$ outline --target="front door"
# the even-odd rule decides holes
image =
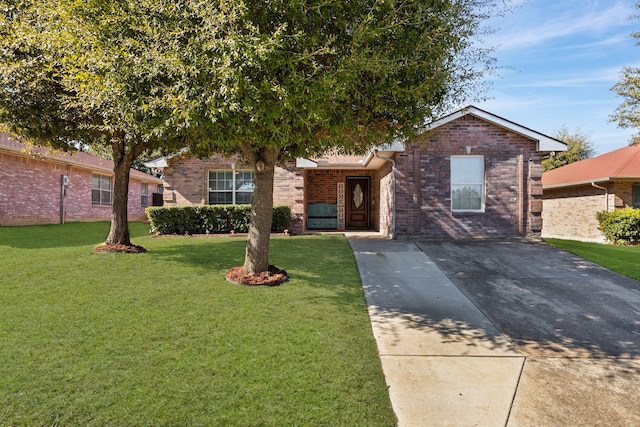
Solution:
[[[347,208],[346,215],[346,229],[369,229],[370,207],[370,202],[369,198],[370,190],[370,177],[347,177],[347,190],[345,195],[346,199],[345,204]]]

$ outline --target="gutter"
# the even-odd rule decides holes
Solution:
[[[583,185],[593,184],[596,182],[606,182],[610,181],[613,177],[603,177],[599,178],[595,178],[579,181],[570,182],[566,183],[546,185],[542,187],[545,189],[550,189],[548,190],[555,189]]]
[[[375,157],[391,163],[392,165],[392,191],[393,195],[392,208],[392,222],[391,239],[395,239],[396,223],[396,163],[393,159],[378,155],[378,150],[374,150],[371,157]],[[371,159],[368,156],[368,158],[367,164]]]

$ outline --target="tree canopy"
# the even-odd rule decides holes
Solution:
[[[174,150],[184,145],[191,129],[181,106],[183,82],[191,76],[176,57],[178,48],[171,34],[182,24],[177,20],[154,19],[153,9],[131,2],[27,0],[23,1],[1,0],[0,7],[0,119],[10,132],[29,141],[70,152],[82,145],[92,147],[94,152],[107,151],[114,162],[114,191],[111,229],[105,243],[130,245],[127,220],[127,199],[130,168],[139,156],[154,149]]]
[[[611,116],[611,120],[617,122],[620,127],[640,129],[640,67],[627,66],[622,69],[620,81],[611,89],[624,99]],[[632,139],[631,144],[640,144],[640,134],[636,134]],[[632,36],[640,41],[640,32],[635,32]],[[640,9],[640,2],[635,5],[636,9]],[[639,18],[640,14],[634,17]]]
[[[555,138],[567,144],[567,150],[556,153],[552,156],[542,161],[543,170],[548,171],[571,163],[589,158],[593,156],[594,152],[593,142],[588,135],[579,129],[571,131],[564,126],[554,133]]]
[[[425,123],[483,93],[483,78],[495,68],[490,49],[477,43],[485,30],[482,22],[500,9],[497,0],[175,0],[0,0],[1,65],[6,74],[0,82],[0,122],[8,123],[12,131],[55,146],[69,147],[78,141],[111,146],[115,163],[124,158],[129,166],[143,151],[160,147],[168,149],[186,145],[195,155],[205,156],[213,152],[241,155],[254,168],[256,189],[252,200],[253,210],[244,268],[249,274],[267,269],[274,166],[284,158],[310,157],[330,151],[360,154],[379,144],[413,136]]]

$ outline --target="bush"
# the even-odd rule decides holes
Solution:
[[[232,232],[243,233],[248,232],[251,212],[251,205],[197,205],[191,206],[147,207],[146,214],[150,223],[152,233],[157,234],[227,234]],[[273,217],[272,232],[282,232],[289,227],[291,219],[291,211],[289,206],[273,206]]]
[[[603,231],[608,240],[615,244],[640,244],[640,209],[628,208],[612,211],[602,211],[597,213],[597,218],[599,222],[599,229]]]

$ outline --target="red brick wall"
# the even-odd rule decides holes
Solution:
[[[303,230],[304,214],[304,184],[303,171],[296,168],[295,161],[290,161],[275,168],[274,187],[274,205],[287,205],[291,206],[292,220],[289,231],[300,234]]]
[[[65,198],[65,221],[87,221],[110,220],[111,214],[111,206],[93,206],[91,196],[91,179],[92,171],[58,162],[43,160],[25,156],[0,152],[0,225],[27,225],[60,223],[61,217],[61,175],[69,175],[69,183]],[[146,220],[144,209],[141,205],[141,181],[133,177],[130,184],[128,214],[130,220]],[[156,191],[157,184],[149,182],[148,202],[151,206],[152,193]],[[107,172],[96,172],[106,176]]]
[[[192,155],[185,156],[171,159],[169,166],[164,171],[165,189],[163,198],[165,205],[184,205],[203,204],[208,202],[208,171],[213,170],[230,170],[232,161],[236,163],[236,170],[251,170],[250,166],[244,165],[237,157],[226,158],[220,155],[215,155],[206,159],[199,159]],[[291,207],[292,213],[292,220],[290,231],[297,233],[302,232],[304,209],[303,171],[296,169],[294,161],[290,161],[276,167],[274,179],[274,205],[287,205]]]
[[[387,166],[378,171],[378,179],[380,183],[379,219],[379,231],[384,235],[390,235],[394,233],[393,226],[393,182],[391,170],[391,164],[387,163]]]
[[[542,226],[542,196],[540,156],[536,151],[537,142],[471,116],[467,115],[418,138],[414,144],[408,145],[406,151],[395,156],[397,164],[396,185],[396,234],[408,236],[441,237],[505,237],[525,235],[538,236]],[[290,204],[295,219],[292,230],[300,233],[304,228],[306,206],[311,203],[337,203],[337,182],[346,182],[347,176],[369,176],[371,180],[371,217],[372,229],[388,232],[391,226],[391,166],[388,162],[379,170],[333,170],[315,169],[297,170],[292,161],[276,169],[274,196],[274,204]],[[202,160],[188,156],[171,160],[171,167],[165,170],[166,189],[165,204],[197,204],[206,202],[207,174],[210,169],[230,169],[231,160],[218,157]],[[450,206],[450,156],[466,154],[466,146],[472,146],[471,154],[485,156],[485,211],[481,213],[452,213]]]
[[[523,235],[538,235],[541,228],[541,204],[535,203],[542,196],[540,158],[536,151],[536,142],[471,116],[467,115],[419,137],[414,144],[408,145],[405,152],[397,154],[397,235],[436,237],[505,237]],[[485,211],[480,213],[451,212],[450,181],[450,155],[465,155],[467,146],[472,147],[470,155],[483,155],[485,162]]]

